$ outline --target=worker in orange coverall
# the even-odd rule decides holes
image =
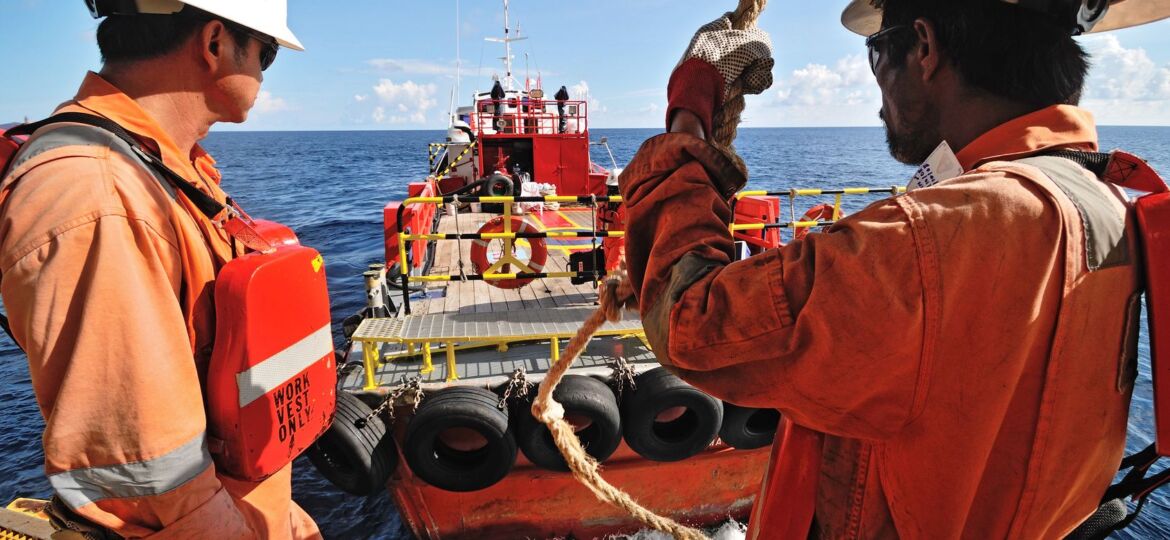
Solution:
[[[660,362],[692,385],[735,404],[780,410],[784,417],[749,525],[749,538],[1061,538],[1094,513],[1122,458],[1136,361],[1141,284],[1134,220],[1128,218],[1125,194],[1068,159],[1043,155],[1054,150],[1097,151],[1096,129],[1090,113],[1077,107],[1088,65],[1086,52],[1073,39],[1080,0],[1040,3],[993,0],[853,0],[842,19],[852,31],[868,36],[869,59],[882,94],[882,115],[892,156],[908,165],[926,162],[906,194],[877,202],[823,232],[734,263],[728,199],[746,184],[746,170],[710,141],[712,118],[736,80],[752,95],[771,86],[771,43],[762,30],[733,31],[726,16],[700,29],[669,80],[668,133],[647,140],[620,179],[629,214],[627,257],[646,332]],[[1128,1],[1114,3],[1101,27],[1130,25],[1170,16],[1166,3]]]
[[[246,482],[219,475],[209,450],[202,389],[214,337],[213,286],[217,270],[238,254],[228,235],[171,186],[165,185],[109,133],[77,124],[53,124],[38,131],[16,157],[2,185],[10,194],[0,213],[0,288],[15,338],[28,354],[33,387],[46,423],[43,439],[46,473],[55,493],[49,513],[66,538],[319,538],[316,524],[291,500],[291,465],[262,482]],[[170,168],[220,202],[226,201],[213,160],[197,143],[216,122],[243,122],[255,101],[263,74],[281,46],[302,49],[286,25],[286,1],[164,0],[112,3],[90,1],[95,16],[107,15],[96,32],[104,63],[101,73],[87,73],[75,98],[57,109],[103,116],[119,124]]]

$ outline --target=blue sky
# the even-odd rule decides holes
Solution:
[[[501,0],[460,0],[461,18],[456,32],[455,0],[290,0],[290,25],[307,48],[306,53],[283,50],[266,77],[258,105],[247,124],[216,129],[281,130],[444,129],[456,67],[456,33],[460,44],[463,69],[461,104],[477,89],[487,90],[492,72],[500,72],[502,46],[482,40],[503,33]],[[668,75],[695,29],[735,5],[736,1],[658,0],[592,0],[585,2],[512,0],[512,18],[531,39],[515,44],[516,70],[522,81],[526,58],[532,78],[540,74],[545,86],[554,90],[562,84],[591,102],[592,127],[656,127],[661,125]],[[776,52],[776,85],[766,94],[751,100],[744,119],[747,126],[836,126],[877,125],[878,93],[864,58],[863,40],[842,28],[837,20],[844,1],[801,2],[773,0],[760,23],[773,36]],[[42,117],[74,93],[85,71],[101,67],[93,36],[97,23],[88,16],[81,0],[0,0],[0,50],[6,51],[7,75],[0,101],[0,122]],[[1170,125],[1170,20],[1083,40],[1096,59],[1084,102],[1107,125]]]

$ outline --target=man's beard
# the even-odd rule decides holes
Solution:
[[[931,121],[932,117],[937,119],[937,114],[931,114],[936,111],[925,110],[915,117],[915,121],[905,122],[896,130],[886,118],[883,110],[879,112],[879,116],[882,120],[886,131],[887,144],[891,155],[899,162],[910,165],[918,165],[924,162],[943,140],[938,131],[936,121]]]

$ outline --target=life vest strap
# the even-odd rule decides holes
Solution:
[[[227,206],[199,189],[185,178],[164,164],[161,158],[143,147],[129,132],[112,120],[92,114],[75,112],[67,112],[54,115],[38,122],[18,126],[5,132],[6,136],[30,135],[42,127],[57,123],[75,123],[95,127],[109,132],[129,145],[138,159],[153,170],[159,173],[172,185],[181,192],[210,220],[218,224],[233,237],[253,251],[267,252],[272,250],[272,245],[255,232],[246,213],[239,209],[229,197]]]

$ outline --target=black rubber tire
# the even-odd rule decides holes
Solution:
[[[723,406],[723,418],[719,433],[721,440],[732,448],[743,450],[754,449],[770,445],[774,438],[780,418],[780,413],[774,409],[765,409],[741,407],[724,401]]]
[[[700,453],[712,443],[718,434],[722,419],[722,402],[689,385],[665,369],[660,367],[636,376],[634,390],[626,395],[621,404],[623,433],[627,444],[641,456],[652,461],[667,462],[679,461]],[[659,414],[673,407],[685,407],[686,411],[682,417],[670,422],[661,423],[654,421]]]
[[[407,427],[403,453],[414,474],[429,484],[448,491],[461,492],[477,491],[495,484],[510,472],[517,456],[517,444],[508,425],[508,413],[497,408],[499,397],[489,390],[469,387],[451,387],[438,392],[423,402]],[[445,430],[456,427],[471,429],[486,439],[487,445],[478,450],[466,452],[453,449],[440,442],[439,435]]]
[[[511,196],[514,192],[515,187],[513,181],[509,178],[501,174],[494,174],[486,179],[487,180],[480,189],[480,196]]]
[[[616,399],[607,384],[591,377],[579,375],[566,375],[553,393],[554,398],[564,406],[566,412],[588,417],[593,423],[578,433],[578,437],[587,453],[600,462],[610,457],[619,446],[622,438],[620,412]],[[521,450],[530,461],[542,468],[555,471],[569,471],[569,467],[553,441],[549,429],[531,414],[530,406],[518,417],[517,438]]]
[[[346,392],[338,392],[335,416],[330,427],[307,451],[309,459],[323,476],[342,491],[359,496],[368,496],[384,489],[386,482],[397,466],[399,458],[393,438],[387,434],[386,427],[381,418],[375,417],[359,428],[354,424],[366,417],[372,410],[360,398]]]

